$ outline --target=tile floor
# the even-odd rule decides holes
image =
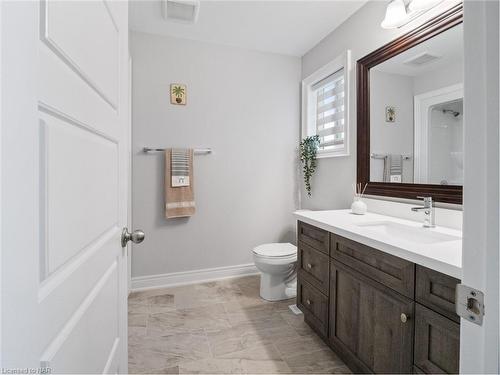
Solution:
[[[291,300],[274,303],[267,302],[259,298],[259,279],[257,275],[235,279],[133,293],[129,298],[129,373],[211,373],[350,373],[349,369],[312,331],[303,321],[303,315],[294,315],[287,306],[295,302]]]

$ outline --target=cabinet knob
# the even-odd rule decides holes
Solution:
[[[402,323],[406,323],[409,318],[405,313],[402,313],[400,316],[401,321]]]
[[[307,266],[308,269],[312,269],[312,267],[313,267],[311,263],[308,263]]]
[[[311,305],[313,303],[308,299],[307,298],[306,303],[307,305]]]

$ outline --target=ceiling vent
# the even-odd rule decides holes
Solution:
[[[184,23],[194,23],[197,21],[199,10],[200,4],[200,0],[162,0],[162,12],[163,18],[167,21],[172,21]]]
[[[433,55],[427,52],[424,52],[409,59],[405,61],[404,60],[404,64],[411,66],[415,66],[418,67],[427,64],[440,58],[440,56]]]

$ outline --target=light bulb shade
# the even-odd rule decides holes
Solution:
[[[404,0],[392,0],[387,6],[385,17],[381,24],[381,27],[387,29],[391,29],[399,27],[408,17]]]
[[[424,11],[430,9],[443,1],[441,0],[412,0],[409,5],[409,9],[411,12]]]

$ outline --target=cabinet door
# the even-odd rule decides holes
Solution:
[[[415,329],[415,364],[426,373],[458,373],[459,369],[460,329],[460,324],[453,321],[419,304],[416,304],[415,314],[416,318]]]
[[[414,308],[413,301],[368,278],[333,259],[331,263],[330,314],[329,319],[331,344],[355,372],[394,373],[412,373],[412,369],[414,325],[412,321]]]

